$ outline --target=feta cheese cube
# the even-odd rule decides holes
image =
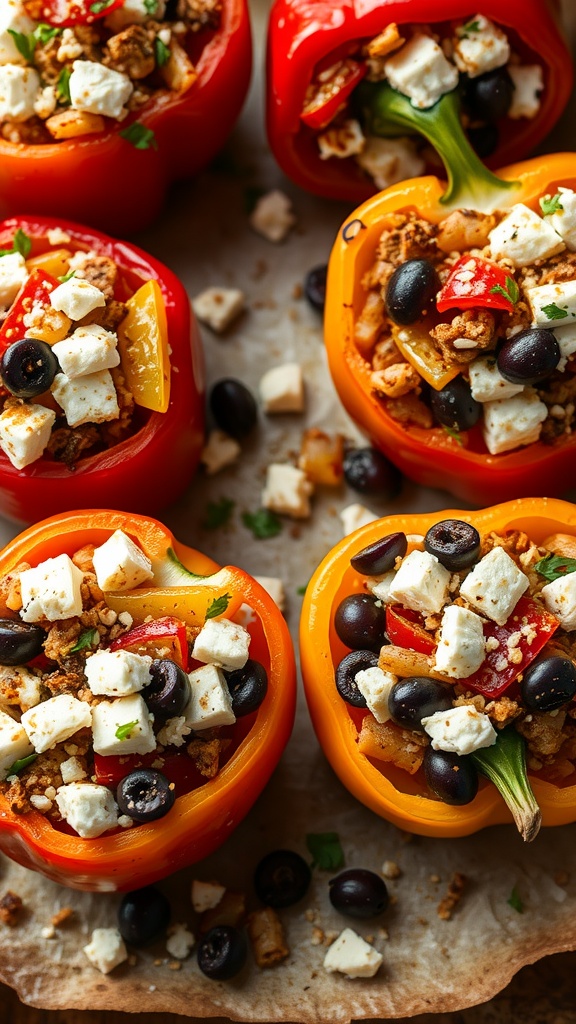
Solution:
[[[472,397],[479,402],[487,402],[511,397],[518,394],[524,390],[524,385],[516,384],[508,381],[500,374],[494,354],[476,358],[469,366],[469,375]]]
[[[389,594],[391,598],[406,607],[424,614],[435,614],[441,611],[448,598],[450,573],[435,556],[426,551],[415,550],[404,558],[390,589]]]
[[[518,601],[530,585],[528,579],[507,552],[502,547],[495,547],[477,563],[461,584],[460,595],[485,616],[500,625],[504,625],[513,611]]]
[[[437,712],[432,715],[422,719],[422,725],[432,741],[431,745],[434,750],[443,750],[463,756],[470,754],[475,750],[491,746],[496,742],[497,734],[487,715],[479,711],[472,705],[463,705],[444,711]]]
[[[58,360],[62,372],[71,379],[114,367],[120,364],[120,358],[117,348],[117,336],[98,325],[86,325],[78,328],[67,338],[53,345],[52,349]]]
[[[562,251],[565,247],[561,238],[549,224],[524,204],[516,204],[496,227],[489,233],[490,255],[493,260],[510,259],[517,268],[522,267],[541,259],[545,259]]]
[[[83,575],[81,571],[72,561],[66,553],[46,560],[34,568],[22,571],[19,575],[22,600],[21,618],[26,622],[37,622],[45,618],[52,621],[80,616],[83,608],[81,590]]]
[[[78,758],[72,755],[60,764],[60,771],[64,785],[76,782],[79,782],[86,778],[87,774]]]
[[[86,423],[99,423],[119,418],[119,409],[115,384],[108,369],[70,380],[64,373],[56,374],[51,390],[54,397],[64,411],[69,426],[74,427]]]
[[[197,913],[202,914],[207,910],[212,909],[219,904],[226,890],[224,886],[214,882],[206,882],[194,879],[191,888],[191,901],[194,909]]]
[[[366,585],[368,590],[379,600],[384,604],[395,602],[390,593],[396,574],[393,569],[379,577],[374,577],[367,579]]]
[[[452,605],[445,608],[442,619],[439,639],[435,657],[435,668],[449,677],[463,679],[477,671],[485,657],[485,646],[483,628],[483,621],[476,613],[457,605]]]
[[[309,499],[314,490],[313,485],[308,479],[304,471],[289,464],[273,464],[268,464],[266,482],[262,494],[261,500],[263,507],[275,512],[300,519],[309,517],[311,513]]]
[[[571,189],[560,186],[557,193],[559,208],[552,213],[544,215],[544,220],[551,226],[564,241],[571,252],[576,251],[576,193]]]
[[[557,368],[560,372],[564,371],[569,360],[573,357],[576,352],[576,324],[570,324],[566,327],[558,326],[554,326],[553,332],[560,348],[561,356]]]
[[[107,67],[99,62],[87,60],[74,60],[69,82],[69,89],[72,109],[119,119],[123,116],[125,106],[133,91],[133,84],[127,75]]]
[[[14,401],[9,403],[0,414],[0,447],[15,468],[21,470],[41,457],[50,439],[51,433],[56,417],[54,411],[38,404]]]
[[[6,254],[0,258],[0,307],[7,308],[11,305],[21,288],[27,281],[29,274],[27,269],[25,260],[21,253],[16,252]]]
[[[209,433],[207,441],[201,453],[201,460],[208,475],[213,475],[236,461],[241,452],[241,448],[237,441],[220,429],[214,429]]]
[[[74,782],[58,788],[55,800],[62,817],[78,834],[82,838],[90,839],[98,837],[103,833],[117,826],[118,810],[112,793],[107,787],[90,783]]]
[[[388,709],[388,700],[392,689],[398,681],[398,677],[389,672],[381,670],[377,665],[360,671],[354,677],[357,687],[366,700],[367,706],[379,723],[384,723],[390,720],[391,716]]]
[[[330,128],[319,135],[317,139],[320,155],[320,159],[325,160],[333,157],[340,158],[346,158],[361,153],[365,144],[365,138],[359,122],[354,119],[348,119],[339,126]]]
[[[0,666],[0,707],[18,706],[23,712],[40,703],[41,698],[40,685],[40,678],[24,666]]]
[[[52,308],[62,312],[72,320],[77,321],[82,319],[91,312],[106,305],[106,300],[104,294],[101,290],[82,278],[73,277],[63,282],[50,293],[50,301]]]
[[[576,281],[569,281],[549,284],[527,289],[526,293],[532,310],[534,326],[544,326],[554,328],[558,325],[568,324],[576,320]]]
[[[534,118],[540,109],[541,101],[540,97],[544,87],[543,72],[540,65],[516,65],[510,64],[507,69],[514,84],[514,91],[511,104],[507,116],[512,119],[529,118]]]
[[[271,242],[278,243],[284,240],[296,222],[292,209],[291,201],[285,194],[278,190],[272,190],[259,199],[249,219],[250,226],[258,233]]]
[[[347,536],[364,526],[377,520],[378,516],[368,508],[359,503],[352,503],[341,510],[339,514],[342,523],[343,535]]]
[[[0,709],[0,781],[4,781],[10,773],[10,769],[15,762],[34,753],[34,749],[22,724],[13,720],[11,716],[4,711]]]
[[[576,629],[576,573],[569,573],[545,585],[541,591],[541,596],[548,611],[559,620],[561,628],[567,631],[572,631]]]
[[[276,577],[260,576],[253,577],[259,585],[266,591],[276,604],[280,611],[284,611],[286,602],[284,584],[282,579]]]
[[[138,694],[119,697],[112,701],[104,701],[94,706],[92,712],[93,746],[95,752],[105,756],[113,755],[144,754],[152,752],[156,747],[156,742],[152,727],[152,719],[143,698]],[[131,726],[130,730],[124,736],[125,728]],[[124,738],[117,736],[118,731]]]
[[[261,399],[265,413],[285,413],[289,412],[302,413],[304,409],[304,386],[302,368],[299,363],[287,363],[275,367],[266,372],[260,380],[259,389]]]
[[[330,946],[324,958],[323,966],[329,973],[340,972],[351,978],[366,977],[373,977],[377,972],[383,960],[382,955],[350,928],[345,928],[338,937]]]
[[[178,959],[185,959],[189,954],[193,947],[195,941],[194,937],[185,924],[181,923],[176,923],[169,928],[166,944],[166,950],[171,957]]]
[[[153,578],[152,563],[142,550],[126,533],[119,529],[110,536],[106,542],[95,549],[93,557],[94,569],[99,587],[103,592],[131,590],[142,583]]]
[[[192,301],[193,310],[198,319],[217,333],[223,333],[245,308],[245,295],[240,289],[234,288],[217,287],[213,286],[206,289],[195,297]]]
[[[16,123],[25,121],[33,116],[35,112],[35,103],[40,84],[39,74],[32,67],[24,67],[14,64],[0,65],[0,122],[7,121]]]
[[[92,721],[91,708],[87,703],[76,698],[69,694],[60,694],[44,701],[22,714],[21,722],[36,752],[42,753],[54,747],[57,743],[64,742],[81,729],[90,728]]]
[[[21,0],[2,0],[0,7],[0,65],[25,64],[26,60],[18,49],[13,33],[29,36],[35,31],[36,24],[27,14]]]
[[[240,625],[228,619],[215,619],[211,618],[206,620],[194,643],[192,655],[198,661],[218,666],[230,671],[244,667],[249,655],[250,633]]]
[[[548,414],[547,407],[534,392],[525,391],[519,395],[510,398],[484,403],[484,412],[483,435],[486,446],[492,455],[508,451],[520,446],[528,445],[538,440],[541,430],[541,426]]]
[[[358,164],[372,179],[378,189],[384,189],[397,182],[421,175],[425,169],[425,161],[419,154],[413,140],[407,137],[402,137],[386,139],[368,135],[363,151],[356,158]]]
[[[115,34],[132,24],[142,24],[151,18],[161,22],[164,17],[166,5],[165,0],[124,0],[123,5],[110,13],[104,20],[105,25]]]
[[[152,658],[123,650],[113,651],[102,649],[92,654],[86,661],[85,672],[91,692],[97,695],[122,696],[138,692],[151,683],[152,679],[150,672]]]
[[[117,966],[127,960],[128,954],[123,940],[116,928],[98,928],[93,930],[90,943],[83,947],[83,951],[90,962],[103,974],[108,974]]]
[[[194,731],[200,731],[210,728],[233,724],[236,720],[231,704],[231,700],[225,678],[221,670],[212,664],[205,664],[200,668],[196,669],[189,674],[191,696],[185,711],[186,724]]]
[[[458,28],[453,43],[453,52],[456,65],[460,71],[467,74],[472,79],[507,64],[510,57],[510,47],[505,33],[480,13]]]
[[[410,99],[413,106],[422,109],[430,108],[446,93],[452,91],[458,84],[459,76],[456,67],[448,61],[439,45],[429,36],[417,32],[405,45],[386,61],[384,67],[385,73],[391,86]]]

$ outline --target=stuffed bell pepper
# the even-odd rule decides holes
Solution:
[[[301,647],[304,684],[314,727],[328,760],[347,788],[373,811],[405,830],[429,836],[458,837],[513,818],[525,841],[533,840],[540,827],[574,822],[576,817],[576,507],[558,500],[526,499],[475,512],[445,511],[428,515],[393,516],[367,525],[337,545],[321,564],[307,588],[301,620]]]
[[[0,216],[18,213],[55,214],[99,226],[116,234],[132,233],[156,218],[171,182],[192,176],[207,165],[223,144],[239,113],[248,88],[251,66],[251,38],[246,0],[156,0],[2,0],[0,19]]]
[[[319,0],[276,0],[271,13],[268,44],[268,135],[272,151],[285,173],[302,187],[323,196],[357,202],[398,181],[431,171],[438,166],[438,130],[451,131],[446,119],[457,122],[478,154],[496,167],[524,156],[549,132],[563,110],[571,91],[571,57],[557,27],[558,4],[544,0],[503,3],[485,0],[475,9],[458,0],[382,0],[323,2]],[[392,90],[412,105],[415,120],[376,126],[364,101],[365,92],[377,94],[384,89]]]
[[[15,860],[68,886],[89,890],[136,889],[207,856],[222,843],[247,812],[269,778],[291,733],[295,706],[295,669],[290,637],[281,614],[268,594],[242,570],[229,566],[219,569],[211,559],[177,542],[157,521],[119,512],[87,510],[45,520],[17,537],[0,555],[0,849]]]
[[[203,379],[201,342],[184,287],[170,270],[141,250],[82,227],[58,220],[14,218],[0,225],[0,513],[16,520],[29,521],[76,507],[122,503],[124,507],[141,512],[154,511],[176,499],[186,487],[198,463],[203,440]]]

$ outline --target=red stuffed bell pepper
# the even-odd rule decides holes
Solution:
[[[93,224],[119,235],[134,232],[156,219],[171,182],[188,178],[204,168],[223,145],[240,111],[248,88],[251,68],[251,36],[246,0],[225,0],[221,5],[209,0],[194,5],[181,0],[173,17],[166,16],[166,0],[134,0],[71,4],[73,0],[5,0],[14,9],[0,45],[0,93],[0,217],[26,210],[36,214],[55,214]]]
[[[25,522],[76,507],[113,504],[122,496],[126,508],[152,512],[176,499],[186,487],[198,463],[203,440],[203,370],[201,342],[184,287],[169,269],[139,249],[86,228],[59,220],[16,218],[0,223],[0,286],[6,314],[0,326],[0,514]]]
[[[484,0],[475,8],[458,0],[443,0],[433,5],[433,22],[428,0],[339,0],[333,3],[316,0],[276,0],[271,13],[268,43],[268,135],[271,148],[283,171],[300,186],[320,195],[357,203],[390,184],[435,169],[425,142],[437,143],[427,132],[425,116],[419,125],[394,126],[382,134],[366,114],[359,99],[365,86],[387,82],[409,98],[421,113],[434,112],[438,101],[463,123],[477,152],[496,167],[524,156],[549,132],[563,110],[571,91],[571,57],[556,25],[558,4],[541,0],[503,4],[493,0]],[[437,43],[427,34],[431,28]]]

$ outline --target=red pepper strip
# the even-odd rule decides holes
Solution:
[[[86,25],[106,16],[124,4],[124,0],[46,0],[42,12],[42,20],[52,26],[65,27],[76,25]]]
[[[432,654],[437,646],[432,636],[427,632],[423,626],[422,616],[417,612],[397,606],[387,605],[385,614],[386,622],[386,634],[392,644],[424,654]]]
[[[184,746],[181,752],[164,753],[160,756],[157,751],[144,755],[114,755],[106,756],[94,753],[94,773],[97,783],[115,789],[123,778],[138,768],[158,768],[159,759],[163,761],[163,765],[159,770],[174,784],[176,796],[181,796],[206,783],[206,778],[201,775],[194,762],[186,753]]]
[[[454,265],[450,274],[438,297],[437,308],[440,313],[454,308],[465,310],[478,307],[509,311],[513,310],[518,291],[516,283],[510,275],[500,267],[482,258],[465,254]]]
[[[11,308],[0,329],[0,355],[15,341],[23,338],[26,330],[24,323],[24,315],[30,311],[34,305],[48,306],[50,293],[60,284],[55,277],[40,269],[36,269],[30,275]]]
[[[164,616],[133,628],[110,643],[109,650],[113,652],[135,647],[139,648],[149,643],[154,644],[166,639],[175,644],[175,653],[179,662],[186,672],[188,670],[189,660],[188,645],[185,624],[180,620],[171,616]]]
[[[317,74],[315,81],[309,87],[301,117],[302,122],[313,129],[322,129],[330,123],[343,106],[353,90],[366,74],[367,69],[365,63],[360,63],[349,58],[344,60],[338,61]]]

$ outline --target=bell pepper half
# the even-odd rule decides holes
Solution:
[[[502,29],[509,38],[513,50],[522,56],[522,63],[536,63],[543,67],[544,85],[539,112],[532,119],[500,120],[499,142],[489,162],[494,168],[525,156],[548,133],[561,114],[571,92],[571,58],[557,26],[558,5],[552,0],[532,0],[502,4],[495,0],[485,0],[474,9],[459,0],[441,0],[432,7],[427,0],[366,0],[360,4],[353,0],[276,0],[271,11],[268,35],[267,127],[270,146],[283,171],[300,186],[322,196],[359,203],[378,190],[352,157],[322,160],[318,149],[317,134],[348,101],[352,77],[354,86],[362,76],[358,69],[365,66],[356,59],[363,45],[383,32],[388,25],[396,24],[400,33],[403,26],[428,26],[433,31],[457,19],[468,18],[478,11]],[[322,72],[332,68],[334,89],[321,95]],[[345,63],[357,65],[356,76],[341,74]],[[310,93],[316,85],[317,97],[310,120]],[[456,89],[449,102],[456,104]],[[420,130],[412,125],[407,133]]]
[[[225,142],[239,114],[248,89],[251,71],[251,35],[247,0],[223,0],[218,28],[199,32],[190,55],[197,76],[191,87],[182,94],[159,88],[145,104],[123,121],[109,122],[113,126],[100,133],[46,144],[15,143],[0,138],[0,218],[26,211],[38,215],[55,215],[91,224],[117,235],[131,234],[154,221],[159,214],[171,183],[192,177],[207,166]],[[46,24],[69,24],[60,8],[68,8],[68,0],[50,0],[41,16]],[[48,15],[53,4],[54,22]],[[82,0],[81,11],[88,5]]]
[[[78,460],[72,468],[45,455],[20,471],[14,467],[5,454],[0,451],[0,514],[24,523],[76,507],[91,507],[96,499],[104,506],[113,506],[121,495],[124,507],[140,512],[153,512],[175,500],[186,488],[198,463],[203,442],[203,355],[197,323],[191,316],[189,299],[183,285],[168,268],[139,248],[84,227],[57,219],[17,217],[0,223],[0,249],[11,249],[17,232],[23,233],[31,244],[26,263],[31,274],[0,328],[0,355],[11,342],[23,337],[24,299],[44,303],[74,251],[91,251],[114,260],[119,269],[116,298],[127,304],[128,312],[118,329],[123,372],[137,403],[132,433],[118,444]],[[62,313],[62,334],[56,323],[53,334],[43,339],[51,344],[63,338],[71,324]],[[68,241],[51,244],[48,237],[53,230]]]
[[[482,785],[472,803],[456,807],[430,797],[421,772],[411,775],[388,763],[373,760],[359,751],[358,740],[364,711],[352,707],[343,700],[335,686],[335,669],[348,650],[337,636],[334,626],[335,611],[345,596],[363,592],[363,577],[350,566],[350,558],[388,533],[425,534],[434,523],[453,518],[472,523],[482,535],[491,532],[523,531],[538,545],[555,532],[576,537],[576,508],[568,503],[553,499],[525,499],[506,503],[476,512],[444,511],[428,514],[392,516],[369,524],[344,539],[327,555],[311,579],[304,598],[300,628],[300,645],[303,679],[308,706],[318,739],[333,769],[352,794],[377,814],[407,831],[434,837],[456,837],[470,834],[490,825],[509,822],[512,814],[494,786]],[[531,773],[528,780],[537,804],[533,804],[537,827],[539,823],[538,806],[544,826],[567,824],[576,820],[576,784],[555,785]],[[417,637],[411,649],[425,653],[418,637],[418,625],[392,605],[392,615],[386,614],[387,634],[408,648],[411,635]],[[503,757],[518,763],[523,761],[522,744],[514,729],[500,733],[498,744],[505,736],[508,749],[502,749]],[[541,637],[550,638],[550,627],[546,622]],[[482,757],[496,748],[491,747],[475,752]],[[504,769],[504,784],[509,782]],[[529,790],[527,800],[534,801]],[[509,744],[511,736],[518,742]]]
[[[12,859],[69,887],[95,891],[125,890],[142,887],[205,857],[219,847],[247,813],[268,780],[291,733],[295,710],[295,671],[293,650],[285,620],[268,594],[245,571],[229,566],[220,569],[209,557],[179,543],[165,527],[155,520],[116,511],[86,510],[44,520],[22,533],[0,553],[0,574],[8,573],[24,561],[34,565],[62,553],[70,554],[87,544],[101,545],[117,529],[123,530],[138,543],[152,562],[157,589],[167,608],[188,622],[204,623],[207,608],[217,596],[230,595],[227,614],[232,616],[242,603],[248,604],[256,616],[248,627],[251,633],[250,655],[263,664],[268,674],[268,692],[258,710],[227,727],[231,753],[215,777],[207,781],[189,768],[187,754],[173,753],[163,770],[173,774],[177,795],[175,807],[167,817],[122,832],[87,841],[53,827],[46,817],[33,810],[24,815],[14,814],[0,794],[0,850]],[[149,613],[152,588],[148,585],[110,597],[115,609],[129,610],[138,629]],[[100,758],[96,767],[100,782],[118,782],[118,758]]]

